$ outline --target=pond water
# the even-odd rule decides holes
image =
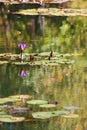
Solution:
[[[11,96],[10,95],[22,94],[26,94],[33,95],[35,99],[39,99],[46,100],[50,102],[58,102],[55,110],[63,110],[63,107],[76,106],[81,108],[73,113],[78,114],[81,118],[68,118],[54,117],[50,119],[42,120],[35,120],[31,119],[30,121],[19,123],[4,123],[0,125],[0,130],[86,130],[87,128],[87,36],[87,27],[86,22],[87,18],[78,17],[78,19],[75,17],[51,17],[37,16],[39,17],[34,16],[30,16],[6,15],[3,10],[1,10],[0,21],[0,53],[6,53],[19,54],[18,43],[22,42],[26,43],[27,47],[24,51],[24,53],[33,53],[46,52],[51,51],[60,53],[68,53],[73,54],[72,58],[74,61],[74,63],[69,65],[65,64],[56,66],[31,66],[27,65],[19,66],[10,64],[6,64],[0,65],[0,98]],[[23,70],[25,73],[24,77],[19,75]]]

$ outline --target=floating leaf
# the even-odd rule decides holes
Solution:
[[[34,97],[32,95],[22,94],[18,95],[13,95],[8,97],[13,98],[26,99],[32,99]]]
[[[32,113],[33,118],[42,119],[46,119],[57,116],[64,114],[69,114],[69,112],[65,111],[51,111],[49,112],[38,112]]]
[[[26,62],[12,62],[12,64],[19,65],[28,65],[30,63]]]
[[[9,61],[0,61],[0,65],[5,64],[9,63],[7,62]]]
[[[1,98],[0,99],[0,104],[4,104],[8,102],[6,101]]]
[[[40,105],[41,108],[49,108],[56,107],[56,105],[54,104],[43,104],[45,105]]]
[[[12,123],[17,122],[21,122],[25,120],[25,118],[23,117],[14,117],[10,115],[5,115],[0,117],[0,121],[3,122],[11,123],[12,121]]]
[[[0,113],[0,117],[1,115],[5,115],[7,113],[3,111],[1,111]]]
[[[38,104],[36,105],[43,104],[47,104],[47,101],[43,100],[31,100],[26,102],[28,103],[26,104],[32,104],[33,105]]]
[[[16,98],[12,99],[14,98],[0,98],[0,104],[4,104],[8,102],[13,102],[22,101],[20,99]]]
[[[52,115],[50,112],[34,112],[36,113],[32,113],[33,118],[42,119],[47,119],[53,116]]]
[[[30,9],[22,10],[18,12],[14,12],[14,14],[28,15],[40,15],[53,16],[87,16],[87,10],[85,9],[65,9],[51,8],[40,8],[36,9]]]
[[[50,52],[43,52],[38,54],[40,55],[38,56],[42,56],[40,57],[44,56],[45,56],[45,57],[50,55]]]
[[[10,0],[12,1],[6,0],[0,0],[0,2],[4,3],[5,4],[12,4],[10,5],[15,4],[40,4],[40,0],[36,1],[30,0],[32,1],[26,0],[21,0],[23,1],[15,0]],[[59,4],[64,3],[72,0],[45,0],[42,2],[47,3],[56,3],[54,4],[58,3],[56,4],[61,3]]]
[[[68,118],[79,118],[79,115],[77,114],[70,114],[68,115],[61,115],[61,117]]]
[[[65,108],[63,109],[70,110],[79,110],[80,108],[81,107],[73,106],[67,106],[62,108]]]

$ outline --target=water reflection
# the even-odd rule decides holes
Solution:
[[[86,23],[85,25],[87,19],[85,17],[83,18],[78,17],[77,21],[75,18],[76,17],[47,17],[39,15],[40,16],[23,16],[17,15],[5,14],[6,10],[8,9],[14,11],[15,9],[14,5],[13,7],[8,6],[6,9],[3,5],[1,8],[0,25],[1,34],[0,39],[0,46],[4,46],[4,51],[12,51],[17,52],[15,48],[16,48],[16,44],[21,42],[22,41],[23,41],[28,44],[29,44],[30,48],[25,50],[28,52],[35,52],[46,51],[50,50],[50,47],[51,41],[53,42],[52,45],[53,50],[64,52],[74,52],[75,48],[76,48],[78,52],[81,52],[86,53],[87,39],[86,35],[87,35],[86,27]],[[31,8],[25,6],[22,8]],[[20,9],[22,7],[17,7],[18,10],[18,8]],[[53,41],[51,39],[55,39]],[[73,24],[73,28],[72,26]],[[34,42],[31,42],[32,41]]]
[[[87,67],[87,56],[83,55],[83,57],[70,57],[74,59],[75,59],[76,63],[71,66],[64,65],[60,65],[56,67],[48,66],[20,66],[12,65],[8,64],[0,65],[0,97],[4,97],[16,94],[33,94],[35,99],[45,99],[49,101],[58,101],[58,110],[62,109],[63,106],[69,106],[73,105],[82,107],[83,108],[80,114],[82,118],[82,120],[70,120],[57,118],[55,123],[55,119],[50,120],[48,121],[36,122],[20,124],[15,124],[13,128],[13,126],[8,127],[8,125],[7,124],[0,126],[1,129],[8,130],[29,130],[27,129],[34,130],[63,130],[67,129],[72,130],[78,129],[82,127],[84,130],[87,129],[87,119],[86,121],[87,113],[87,76],[86,69],[84,72],[84,66],[86,65]],[[82,52],[87,55],[87,33],[86,29],[87,27],[86,23],[87,18],[74,18],[68,17],[68,21],[67,22],[67,17],[53,17],[35,16],[28,17],[20,16],[15,16],[4,14],[5,10],[6,9],[3,9],[0,16],[0,31],[1,29],[0,38],[0,52],[7,52],[9,51],[13,53],[18,53],[17,43],[19,43],[23,40],[29,47],[30,48],[26,48],[25,53],[36,52],[48,51],[50,50],[57,51],[63,53],[67,52],[71,53],[75,51],[76,53],[81,52]],[[35,59],[31,56],[30,55],[30,60],[32,63]],[[81,127],[76,127],[79,123]],[[73,27],[69,24],[72,23]],[[11,8],[15,9],[14,7]]]
[[[40,28],[41,34],[44,34],[45,24],[45,17],[40,15],[38,17],[38,24]]]
[[[27,75],[27,74],[23,68],[21,66],[20,71],[18,74],[18,76],[22,77],[26,77]]]

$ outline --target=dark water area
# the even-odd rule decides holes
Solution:
[[[0,130],[86,130],[87,128],[87,23],[87,18],[77,17],[60,17],[30,16],[26,16],[7,14],[6,15],[5,10],[14,10],[14,7],[6,7],[5,9],[0,4],[0,53],[6,53],[19,54],[18,43],[26,43],[27,47],[24,51],[24,53],[30,53],[49,52],[52,50],[53,52],[74,54],[75,55],[71,58],[75,61],[74,64],[67,65],[67,64],[63,65],[53,66],[19,66],[15,65],[7,64],[0,65],[0,98],[7,97],[12,95],[21,94],[26,94],[33,95],[35,99],[41,99],[49,101],[58,101],[57,109],[62,110],[64,106],[77,106],[81,108],[76,114],[80,114],[81,119],[70,119],[58,117],[54,117],[50,119],[44,120],[39,120],[30,121],[19,123],[6,123],[0,124]],[[25,76],[20,76],[21,71],[25,71]]]

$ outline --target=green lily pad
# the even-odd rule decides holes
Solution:
[[[79,118],[79,115],[77,114],[70,114],[68,115],[61,115],[61,117],[68,118]]]
[[[15,98],[0,98],[0,104],[4,104],[8,102],[14,102],[21,101],[21,99]]]
[[[0,113],[0,117],[1,115],[5,115],[7,113],[3,111],[1,111]]]
[[[3,118],[12,118],[12,116],[5,113],[4,113],[0,115],[0,119]]]
[[[32,113],[33,118],[40,119],[47,119],[53,116],[51,114],[50,112],[34,112],[36,113]]]
[[[16,98],[21,99],[32,99],[33,97],[33,95],[21,94],[17,95],[13,95],[8,97],[10,98],[14,98],[13,99],[15,98],[18,99]]]
[[[49,56],[50,54],[50,52],[43,52],[38,54],[40,55],[38,56],[42,56],[40,57],[45,56]]]
[[[41,104],[47,104],[47,101],[43,100],[29,100],[31,101],[27,101],[27,104],[37,105],[36,104],[38,105]]]
[[[1,98],[0,99],[0,104],[4,104],[8,102],[6,101]]]
[[[3,122],[11,123],[12,121],[12,123],[17,122],[21,122],[25,120],[25,118],[23,117],[14,117],[10,115],[5,115],[0,117],[0,121]]]
[[[12,64],[19,65],[28,65],[28,62],[12,62]]]
[[[64,106],[66,107],[62,107],[66,110],[79,110],[80,108],[81,107],[73,106]]]
[[[52,108],[57,106],[54,104],[44,104],[39,106],[42,108]]]
[[[9,61],[0,61],[0,65],[5,64],[9,63],[7,62]]]
[[[32,113],[33,118],[42,119],[46,119],[57,116],[64,114],[69,114],[69,112],[65,111],[51,111],[49,112],[38,112]]]
[[[61,9],[63,10],[56,8],[39,8],[37,9],[31,9],[21,10],[18,12],[14,12],[14,14],[28,15],[40,15],[53,16],[87,16],[87,10],[85,9]]]

